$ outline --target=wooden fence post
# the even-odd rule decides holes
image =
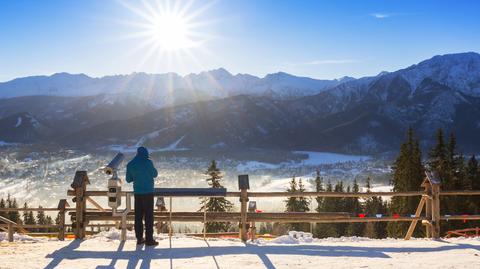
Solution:
[[[440,185],[438,184],[432,184],[432,225],[433,223],[432,232],[432,236],[435,240],[436,239],[440,238],[441,234],[440,227]]]
[[[238,178],[239,188],[241,192],[240,195],[241,210],[240,214],[241,221],[240,219],[239,232],[239,236],[242,241],[247,241],[247,212],[248,194],[247,190],[249,189],[249,179],[248,175],[239,175]]]
[[[57,207],[59,210],[59,223],[56,225],[59,225],[58,232],[58,238],[60,241],[64,241],[65,237],[65,210],[67,206],[69,206],[66,199],[61,199],[59,202],[58,207]]]
[[[407,231],[406,235],[404,239],[408,241],[411,237],[416,227],[418,220],[413,220],[410,225]],[[420,217],[421,214],[423,209],[425,206],[425,197],[422,197],[416,210],[415,215],[416,218]]]
[[[14,240],[14,229],[13,224],[9,222],[8,225],[8,240],[9,242],[13,242]]]
[[[425,216],[427,219],[426,221],[422,221],[422,224],[424,224],[426,229],[426,238],[431,238],[432,236],[432,186],[430,181],[427,176],[425,178],[421,185],[424,189],[424,193],[423,198],[425,198]]]
[[[86,185],[90,183],[88,178],[87,171],[76,171],[74,179],[71,185],[75,192],[74,202],[76,203],[76,214],[75,237],[77,239],[83,239],[85,236],[85,232],[86,224],[85,220],[86,206],[86,196],[85,198]]]
[[[435,239],[439,239],[441,234],[440,227],[441,216],[440,213],[440,181],[438,178],[438,176],[431,172],[426,171],[426,180],[429,184],[431,189],[431,195],[430,206],[429,205],[429,200],[427,200],[427,218],[430,213],[431,217],[431,221],[430,236]],[[428,235],[428,229],[427,232]]]

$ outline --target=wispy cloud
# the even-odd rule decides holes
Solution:
[[[355,59],[326,59],[322,60],[315,60],[304,62],[290,62],[284,63],[284,65],[291,66],[302,66],[321,65],[341,64],[344,64],[355,63],[359,61]]]
[[[378,19],[383,19],[391,17],[395,15],[396,14],[390,13],[371,13],[370,16],[371,16]]]

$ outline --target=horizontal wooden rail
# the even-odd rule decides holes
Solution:
[[[361,192],[357,193],[349,192],[304,192],[298,193],[276,192],[248,192],[248,197],[302,197],[306,196],[337,197],[364,197],[387,196],[397,196],[401,197],[416,196],[421,196],[425,194],[423,191],[411,191],[407,192]],[[462,195],[466,196],[475,195],[480,195],[480,191],[465,191],[454,190],[450,191],[441,191],[439,195],[443,196]],[[85,194],[87,196],[107,196],[107,191],[86,191]],[[227,192],[226,195],[228,197],[240,197],[240,192]],[[74,196],[75,194],[74,190],[68,190],[67,194],[70,196]],[[125,196],[127,192],[122,192],[122,196]],[[197,196],[185,196],[188,197],[199,197]]]
[[[315,196],[326,197],[365,197],[388,196],[406,197],[413,196],[422,196],[426,194],[422,191],[410,191],[408,192],[360,192],[356,193],[352,192],[300,192],[296,193],[280,192],[248,192],[248,197],[311,197]],[[440,196],[462,195],[466,196],[473,195],[480,195],[480,191],[458,191],[455,190],[451,191],[441,191]],[[107,196],[107,191],[86,191],[85,194],[87,196]],[[240,192],[227,192],[225,197],[240,197]],[[70,196],[74,196],[75,194],[74,190],[68,190],[67,194]],[[192,196],[182,196],[185,197],[200,197],[197,195]],[[125,196],[127,192],[122,192],[122,196]]]
[[[461,190],[444,191],[443,190],[439,192],[440,196],[449,196],[453,195],[458,196],[456,195],[467,196],[480,195],[480,191],[479,190],[473,191],[459,191]]]
[[[410,192],[360,192],[356,193],[350,192],[302,192],[295,193],[281,192],[248,192],[248,197],[310,197],[314,196],[325,197],[365,197],[388,196],[421,196],[425,194],[423,191],[412,191]]]
[[[107,197],[107,191],[85,191],[85,195],[88,196],[100,196]],[[240,197],[240,192],[226,192],[226,197]],[[75,191],[73,190],[68,190],[67,193],[68,196],[75,196]],[[209,196],[203,196],[194,195],[190,196],[181,196],[184,197],[211,197]],[[122,196],[126,196],[127,192],[128,194],[129,192],[122,191],[121,194]],[[219,197],[217,196],[210,196],[213,197]],[[163,196],[166,197],[170,197],[168,196]]]
[[[330,197],[365,197],[388,196],[401,196],[405,197],[412,196],[421,196],[426,194],[422,191],[412,191],[408,192],[360,192],[356,193],[352,192],[302,192],[295,193],[281,192],[248,192],[248,197],[307,197],[311,196]],[[107,191],[86,191],[85,194],[87,196],[107,196]],[[227,192],[225,197],[240,197],[240,192]],[[68,190],[67,194],[70,196],[74,196],[75,194],[74,190]],[[191,196],[181,196],[184,197],[200,197],[197,195],[193,195]],[[122,192],[122,196],[125,196],[127,192]]]
[[[18,224],[17,226],[22,228],[29,229],[33,229],[37,228],[40,229],[48,229],[46,228],[52,229],[56,229],[60,228],[60,225],[48,224]],[[5,224],[0,224],[0,227],[7,227],[7,225]],[[67,226],[66,224],[65,226]]]
[[[9,212],[26,211],[60,211],[60,209],[56,208],[25,208],[21,207],[23,208],[0,208],[0,212]],[[75,211],[75,208],[65,208],[65,211]]]
[[[451,216],[441,216],[441,220],[480,220],[480,215],[453,215]]]
[[[352,217],[347,213],[313,213],[291,212],[287,213],[247,213],[247,222],[268,222],[291,223],[342,223],[365,222],[408,221],[418,220],[419,221],[426,220],[426,217],[399,217],[387,216],[378,218],[376,217],[366,217],[362,218],[358,217]],[[241,218],[240,213],[236,212],[207,212],[206,217],[207,222],[238,222]],[[205,217],[203,212],[172,212],[171,217],[172,221],[191,222],[203,222]],[[120,217],[115,217],[107,212],[91,212],[87,211],[85,217],[86,220],[91,221],[116,221],[120,220]],[[170,216],[169,212],[154,212],[154,219],[157,221],[168,222]],[[132,213],[127,216],[127,220],[134,220],[134,214]],[[75,219],[74,214],[71,219]]]

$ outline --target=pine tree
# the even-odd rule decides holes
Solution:
[[[310,202],[308,198],[302,197],[289,197],[286,201],[286,212],[305,212],[309,211],[309,206]],[[305,188],[301,179],[300,178],[297,184],[295,177],[293,177],[287,190],[288,193],[292,193],[305,192]],[[302,231],[306,231],[308,224],[300,223],[293,223],[289,225],[292,230]]]
[[[342,197],[334,197],[336,198],[332,198],[334,202],[333,212],[346,212],[346,203],[347,199]],[[346,235],[347,223],[339,223],[335,225],[336,227],[337,233],[341,236],[342,236]],[[339,181],[334,187],[334,192],[345,192],[343,181]]]
[[[444,140],[443,129],[438,129],[436,139],[436,144],[434,148],[430,151],[429,156],[429,167],[432,171],[437,172],[438,176],[442,179],[442,186],[448,186],[449,184],[448,179],[445,174],[446,170],[447,156],[447,149]]]
[[[463,154],[459,154],[454,160],[454,165],[452,170],[454,185],[454,189],[459,190],[469,190],[470,185],[467,181],[466,171],[467,167],[465,165],[465,160]],[[465,196],[467,197],[456,196],[454,200],[456,208],[453,211],[457,214],[461,214],[470,213],[472,210],[471,206],[472,204],[472,200],[473,196]],[[456,222],[457,227],[461,228],[465,226],[462,222]]]
[[[478,164],[478,162],[475,155],[472,155],[467,164],[466,173],[465,178],[466,176],[465,182],[468,190],[476,190],[480,189],[480,172]]]
[[[415,139],[413,129],[409,128],[407,135],[407,140],[401,145],[400,152],[393,166],[393,192],[413,191],[420,190],[420,186],[424,178],[424,168],[422,162],[422,154],[419,145],[418,140]],[[412,214],[416,210],[420,198],[416,197],[393,197],[390,204],[390,213],[395,214],[405,215]],[[409,223],[393,222],[389,222],[387,226],[389,237],[402,237],[408,228]],[[439,132],[439,137],[443,138],[443,133]],[[442,153],[444,147],[442,145]]]
[[[480,190],[480,168],[476,159],[475,155],[472,155],[467,164],[465,175],[465,183],[467,187],[468,190]],[[470,200],[470,204],[471,212],[474,214],[479,214],[480,212],[480,197],[478,196],[472,196]]]
[[[338,237],[338,233],[336,228],[336,224],[332,223],[320,223],[316,225],[315,230],[314,232],[316,237],[321,238],[334,237]],[[323,199],[322,207],[317,207],[316,211],[320,213],[325,212],[335,212],[336,205],[335,204],[334,198],[329,197]],[[333,191],[333,187],[331,183],[330,178],[327,182],[326,187],[326,192],[331,192]]]
[[[36,224],[35,218],[32,211],[24,211],[23,214],[23,223],[27,225],[32,225]],[[25,209],[28,208],[28,205],[25,201],[24,206]]]
[[[451,134],[447,145],[444,144],[442,130],[439,130],[437,136],[437,143],[430,153],[430,169],[437,174],[441,182],[441,190],[448,190],[463,189],[467,185],[465,182],[465,168],[463,156],[457,153],[456,146],[456,139],[453,133]],[[441,200],[441,214],[463,214],[467,210],[470,199],[463,197],[445,196],[440,198]],[[441,222],[441,230],[447,231],[453,229],[465,227],[462,222]]]
[[[46,225],[53,225],[53,219],[50,217],[52,216],[46,215],[45,222]],[[46,232],[50,232],[53,230],[51,229],[45,229]],[[93,230],[93,227],[92,228]]]
[[[349,198],[346,198],[346,205],[345,212],[351,212],[354,216],[358,216],[359,213],[362,213],[363,210],[360,202],[358,197],[353,197]],[[349,223],[347,227],[346,234],[348,236],[361,236],[364,229],[364,224],[362,223]],[[354,179],[352,190],[353,193],[358,193],[360,189],[358,183],[356,179]],[[349,187],[346,192],[350,192]]]
[[[310,201],[308,198],[304,197],[298,197],[297,203],[298,203],[297,213],[298,212],[308,212],[309,210]],[[304,193],[306,190],[301,178],[299,180],[298,186],[298,190],[300,193]]]
[[[3,197],[0,200],[0,208],[6,208],[6,202]],[[0,216],[5,217],[6,219],[7,215],[7,212],[1,211],[0,212]]]
[[[325,191],[324,187],[323,186],[323,181],[319,170],[316,171],[315,186],[315,190],[316,192],[320,192]],[[317,196],[315,199],[317,203],[317,206],[316,211],[319,212],[323,208],[324,198],[325,197]]]
[[[42,225],[48,224],[47,223],[46,216],[43,210],[41,210],[42,208],[42,206],[39,206],[40,210],[38,211],[37,212],[37,224]],[[44,229],[39,229],[39,231],[41,231]]]
[[[202,199],[201,203],[201,207],[199,211],[203,212],[205,208],[209,212],[226,212],[230,211],[233,207],[232,203],[226,199],[222,197],[212,197],[205,200]],[[213,159],[210,165],[205,174],[209,177],[205,180],[207,180],[208,184],[211,188],[223,188],[220,182],[222,178],[221,171],[217,167],[216,161]],[[206,232],[227,232],[232,224],[225,222],[207,222],[205,226],[206,226]]]
[[[286,204],[286,208],[285,211],[288,212],[297,212],[298,203],[297,201],[297,197],[289,197],[285,200]],[[296,193],[298,190],[298,186],[296,181],[295,176],[293,176],[286,191],[289,193]]]
[[[9,211],[7,215],[7,218],[16,223],[21,224],[22,222],[22,220],[18,211]],[[17,202],[15,197],[12,199],[10,195],[8,195],[7,200],[8,209],[9,208],[18,208]]]
[[[365,200],[364,207],[365,213],[367,216],[374,217],[378,214],[382,214],[383,215],[387,213],[387,206],[383,201],[381,197],[377,197],[373,196],[375,197],[370,197]],[[387,224],[383,222],[367,222],[363,232],[363,236],[373,238],[383,238],[387,236],[386,226]],[[366,182],[366,186],[367,192],[371,192],[371,180],[369,176]]]

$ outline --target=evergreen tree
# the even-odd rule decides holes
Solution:
[[[6,202],[3,197],[0,200],[0,208],[6,208]],[[0,212],[0,216],[5,217],[7,217],[7,212],[1,211]]]
[[[472,155],[467,164],[465,175],[465,183],[466,185],[468,190],[480,190],[480,168],[476,159],[475,155]],[[472,196],[470,200],[470,207],[472,211],[473,214],[479,214],[480,212],[480,197],[476,196]]]
[[[316,171],[315,186],[315,191],[317,192],[321,192],[325,191],[324,187],[323,186],[323,181],[319,170]],[[322,207],[323,209],[324,197],[318,196],[315,199],[317,203],[317,207],[316,210],[317,212],[321,212]]]
[[[47,225],[53,225],[53,220],[51,216],[47,215],[46,214],[45,223]],[[44,229],[46,233],[47,232],[51,232],[54,230],[50,229]],[[93,230],[93,227],[92,228]]]
[[[442,186],[449,186],[448,178],[445,174],[446,170],[447,156],[447,149],[444,140],[443,129],[438,129],[436,137],[436,144],[434,148],[430,151],[429,156],[429,168],[433,171],[431,172],[436,172],[442,181]]]
[[[346,205],[345,212],[351,212],[354,216],[358,216],[358,214],[363,212],[363,209],[358,197],[352,197],[350,198],[346,198]],[[349,223],[347,228],[346,235],[349,236],[361,236],[364,229],[364,223]],[[360,189],[357,181],[355,177],[353,184],[352,191],[354,193],[358,193]],[[350,192],[349,187],[346,192]]]
[[[286,212],[305,212],[309,211],[309,206],[310,202],[308,198],[302,197],[289,197],[286,201]],[[295,177],[293,177],[287,190],[288,193],[292,193],[305,192],[305,188],[301,179],[300,178],[297,185]],[[290,229],[300,231],[306,231],[308,228],[308,224],[304,223],[290,223]]]
[[[366,216],[375,217],[378,213],[383,215],[387,213],[387,206],[383,201],[381,197],[370,197],[365,200],[364,208]],[[365,228],[363,232],[363,236],[371,238],[383,238],[387,236],[386,228],[387,224],[384,222],[369,222],[365,224]],[[367,192],[371,192],[371,180],[369,176],[366,182],[366,186]]]
[[[38,211],[37,212],[37,224],[42,225],[48,224],[47,223],[47,221],[45,213],[42,209],[42,206],[39,206],[40,210]],[[41,231],[44,229],[39,229],[39,231]]]
[[[35,218],[33,212],[31,211],[24,211],[23,214],[23,223],[27,225],[32,225],[36,224]],[[28,205],[25,201],[24,206],[24,208],[28,208]]]
[[[286,204],[286,208],[285,211],[288,212],[297,212],[298,203],[297,201],[297,197],[289,197],[285,200]],[[293,176],[286,191],[289,193],[296,193],[298,190],[298,186],[296,181],[295,176]]]
[[[472,189],[473,190],[480,190],[480,165],[479,165],[475,155],[472,155],[467,165],[467,175],[471,183]]]
[[[441,129],[439,130],[437,136],[437,143],[430,153],[430,162],[429,160],[430,169],[437,174],[441,182],[441,190],[447,190],[464,189],[467,185],[465,177],[465,170],[464,159],[462,155],[457,153],[456,146],[456,139],[453,133],[451,134],[447,146],[445,144]],[[441,207],[441,214],[462,214],[467,211],[471,200],[467,197],[443,196],[440,201]],[[445,231],[466,227],[462,222],[441,222],[441,230]]]
[[[298,205],[297,212],[308,212],[309,210],[310,201],[309,198],[303,197],[298,197],[297,201]],[[301,178],[299,180],[298,187],[298,191],[302,193],[304,193],[306,190]]]
[[[199,211],[204,211],[205,207],[208,212],[227,212],[232,210],[233,204],[229,201],[223,197],[211,197],[201,201],[201,207]],[[222,178],[221,171],[217,167],[216,161],[213,159],[210,165],[206,172],[208,185],[212,188],[223,188],[220,182]],[[227,232],[232,224],[224,222],[207,222],[205,226],[206,226],[206,232]]]
[[[336,224],[332,223],[320,223],[316,225],[315,230],[314,232],[316,237],[320,238],[333,237],[338,237],[338,233],[336,228]],[[330,197],[326,197],[328,198],[324,198],[322,203],[322,207],[317,207],[317,212],[321,213],[324,212],[335,212],[336,204],[335,206],[335,201]],[[331,192],[333,191],[333,187],[330,180],[328,180],[326,186],[326,192]]]
[[[454,160],[454,166],[452,170],[454,185],[454,189],[459,190],[469,190],[470,185],[467,181],[465,161],[463,154],[459,154]],[[457,214],[464,214],[469,213],[473,210],[472,205],[472,201],[473,196],[469,196],[463,197],[459,196],[455,196],[453,200],[455,203],[455,210],[451,210]],[[461,228],[465,228],[465,224],[460,222],[456,222],[457,227]],[[471,224],[472,222],[468,223]]]
[[[21,214],[17,211],[9,211],[7,215],[7,218],[16,223],[21,224],[22,222],[20,215]],[[8,194],[7,201],[8,208],[18,208],[16,198],[11,198]]]
[[[424,178],[424,168],[422,162],[422,154],[418,142],[414,136],[413,130],[410,127],[407,133],[407,140],[401,145],[400,152],[393,166],[393,178],[392,180],[394,192],[413,191],[420,190],[420,186]],[[390,204],[390,212],[393,214],[408,215],[414,213],[417,207],[420,198],[416,197],[393,197]],[[397,238],[402,237],[408,228],[409,224],[404,222],[389,222],[387,226],[388,232],[388,236]],[[443,138],[443,133],[439,132],[439,137]],[[445,153],[443,149],[443,145],[441,152]]]
[[[342,197],[334,197],[336,198],[332,198],[333,202],[334,203],[332,212],[345,212],[346,210],[346,198]],[[339,224],[334,224],[338,235],[342,236],[346,235],[347,223],[337,223]],[[334,187],[334,192],[345,192],[343,181],[341,181],[336,183]]]

